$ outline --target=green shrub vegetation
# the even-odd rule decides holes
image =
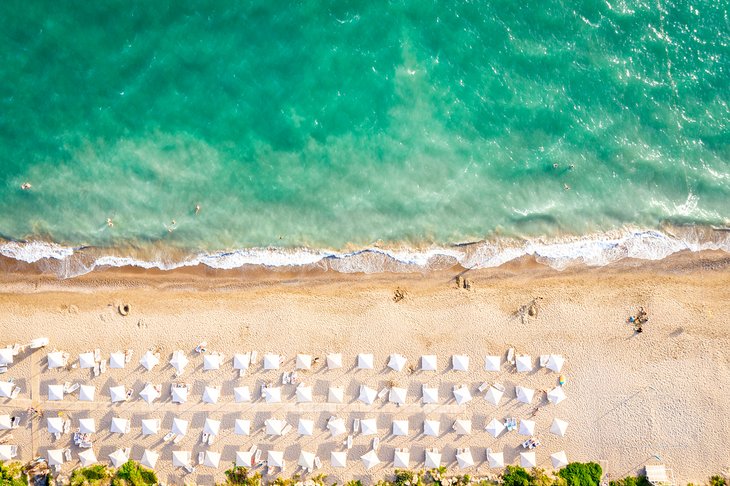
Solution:
[[[651,484],[645,476],[629,476],[627,477],[611,481],[610,480],[609,486],[651,486]]]
[[[27,486],[27,481],[23,472],[21,463],[15,461],[7,463],[0,462],[0,486]]]
[[[225,471],[225,473],[227,480],[222,484],[229,485],[256,486],[262,486],[262,475],[258,472],[250,475],[248,468],[236,466],[234,464],[232,468]]]
[[[109,468],[101,464],[97,464],[89,467],[78,468],[73,471],[70,480],[70,486],[96,486],[109,485],[112,474]]]
[[[153,471],[143,467],[135,461],[130,460],[119,468],[116,472],[111,481],[111,486],[155,486],[158,482],[156,475]]]
[[[523,468],[519,466],[507,466],[504,471],[501,477],[503,486],[531,486],[531,478],[529,473]]]
[[[723,477],[718,475],[715,475],[709,478],[709,486],[727,486],[728,484],[727,479]]]
[[[602,469],[600,465],[594,462],[584,463],[579,463],[575,462],[569,464],[559,471],[558,475],[562,478],[566,480],[568,486],[598,486],[602,475]]]

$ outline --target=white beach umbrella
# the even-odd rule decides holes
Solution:
[[[118,468],[124,464],[129,461],[129,456],[125,450],[120,448],[109,454],[109,458],[112,463],[113,467]]]
[[[525,419],[521,419],[519,427],[519,434],[527,436],[533,436],[535,431],[535,422],[531,420]]]
[[[314,428],[314,421],[307,419],[299,418],[298,425],[298,434],[304,436],[312,436]]]
[[[436,420],[431,420],[425,419],[423,427],[423,431],[424,435],[428,436],[437,437],[440,432],[440,422]]]
[[[503,452],[492,452],[491,450],[487,450],[487,458],[490,468],[500,468],[504,467],[504,457]]]
[[[140,460],[140,464],[151,469],[154,469],[157,462],[159,458],[159,454],[153,450],[145,449]]]
[[[12,420],[9,414],[2,414],[4,415],[0,415],[0,430],[8,430],[12,428]]]
[[[96,433],[96,424],[94,418],[83,418],[79,420],[79,432],[83,434],[90,433]]]
[[[336,436],[344,434],[346,431],[344,420],[340,418],[334,418],[328,422],[327,427],[330,432],[332,437],[336,437]]]
[[[516,357],[516,367],[518,372],[527,372],[532,371],[533,365],[531,356],[527,355],[520,355]]]
[[[496,406],[498,406],[503,396],[504,392],[494,386],[490,386],[486,393],[484,399]]]
[[[494,437],[496,438],[506,429],[503,423],[495,418],[485,427],[485,430]]]
[[[139,394],[142,399],[149,404],[150,404],[155,400],[160,397],[160,393],[153,384],[147,383],[143,389]]]
[[[188,365],[189,361],[185,354],[182,350],[176,350],[172,355],[171,359],[170,359],[169,363],[176,371],[178,375],[182,374],[187,365]]]
[[[280,368],[281,362],[281,358],[278,354],[268,353],[264,355],[264,370],[275,370]]]
[[[341,387],[336,387],[330,386],[328,390],[328,403],[343,403],[344,399],[344,389]]]
[[[410,467],[410,452],[406,450],[395,450],[393,464],[395,468],[404,468],[406,469]]]
[[[64,353],[59,351],[49,352],[47,356],[48,367],[49,369],[60,368],[65,366],[65,360]]]
[[[474,466],[474,462],[472,454],[470,449],[467,448],[462,451],[456,454],[456,458],[460,469],[463,469]]]
[[[520,386],[516,386],[515,391],[517,400],[522,403],[529,404],[532,402],[534,395],[534,390],[532,389]]]
[[[49,433],[54,434],[62,434],[64,426],[64,419],[60,417],[48,417],[47,420],[47,429]]]
[[[431,450],[427,449],[425,453],[425,467],[428,469],[438,469],[441,465],[442,454],[436,449]]]
[[[235,419],[234,428],[234,433],[237,435],[241,435],[246,436],[250,435],[250,430],[251,424],[250,420],[246,419]]]
[[[64,396],[64,389],[63,385],[54,384],[48,386],[48,401],[58,401],[63,400]]]
[[[550,456],[552,464],[555,469],[561,468],[568,465],[568,462],[566,454],[563,450],[558,452],[554,453]]]
[[[422,400],[424,404],[434,404],[438,403],[438,387],[430,387],[424,384],[422,387]]]
[[[487,355],[485,358],[485,364],[484,369],[487,371],[496,372],[500,371],[501,367],[501,356]]]
[[[191,451],[175,450],[172,453],[172,459],[173,467],[185,467],[191,465]]]
[[[458,405],[462,405],[472,400],[472,396],[469,390],[466,385],[462,385],[457,387],[453,390],[454,397]]]
[[[374,369],[374,358],[373,354],[366,354],[362,353],[357,355],[357,369]]]
[[[122,384],[118,386],[112,386],[109,390],[112,403],[126,401],[127,397],[126,390]]]
[[[360,428],[362,436],[373,435],[377,435],[377,424],[375,418],[368,418],[366,419],[362,419],[360,423]]]
[[[159,359],[153,352],[149,350],[140,358],[140,363],[146,370],[150,371],[155,366],[159,363]]]
[[[529,451],[531,452],[520,452],[520,465],[524,468],[532,468],[536,467],[536,457],[535,452]]]
[[[546,365],[547,368],[557,373],[561,371],[565,361],[562,355],[558,355],[552,354],[554,355],[550,355],[548,361]]]
[[[160,419],[142,419],[141,423],[142,429],[142,435],[155,435],[159,433],[160,425]]]
[[[179,436],[184,436],[187,434],[189,427],[189,421],[175,417],[174,416],[172,423],[171,432]]]
[[[393,420],[392,427],[392,432],[394,436],[407,436],[409,431],[409,424],[408,420],[404,419],[402,420]]]
[[[307,451],[301,450],[298,461],[298,465],[305,469],[314,470],[315,455],[314,453]]]
[[[202,400],[204,403],[208,403],[213,404],[217,403],[220,397],[221,392],[221,388],[218,386],[206,386],[203,393]]]
[[[267,456],[267,463],[269,467],[273,467],[284,468],[284,455],[283,451],[279,451],[269,450]]]
[[[391,354],[388,363],[388,367],[395,371],[399,372],[403,370],[405,366],[406,362],[406,357],[400,354]]]
[[[265,431],[266,435],[279,436],[283,435],[283,430],[287,423],[283,420],[270,418],[270,419],[265,420]]]
[[[358,400],[370,406],[375,400],[377,396],[377,391],[365,385],[361,385],[359,395]]]
[[[365,454],[361,456],[361,460],[366,469],[368,470],[374,467],[380,463],[379,459],[376,452],[373,450],[371,450]]]
[[[219,452],[210,451],[206,450],[205,452],[203,464],[205,466],[213,468],[218,468],[219,466],[221,455]]]
[[[452,355],[452,369],[456,371],[464,371],[464,372],[468,371],[469,363],[469,357],[466,355]]]
[[[332,467],[337,468],[345,468],[347,461],[347,452],[333,451],[331,453],[331,463]]]
[[[405,404],[407,391],[405,388],[399,387],[392,387],[389,392],[389,402],[394,403],[401,405]]]
[[[61,466],[64,462],[64,450],[60,449],[50,450],[50,448],[47,452],[48,460],[48,466]]]
[[[91,385],[80,385],[79,392],[79,401],[94,401],[95,393],[95,386]]]
[[[568,426],[568,422],[557,418],[554,419],[550,428],[550,432],[555,435],[557,435],[561,437],[565,436],[566,431]]]
[[[313,401],[313,392],[312,386],[306,386],[300,383],[296,388],[296,399],[298,403],[308,403]]]
[[[109,368],[114,369],[121,369],[125,368],[126,362],[124,353],[120,352],[114,352],[110,354],[109,364]]]
[[[13,382],[7,381],[0,381],[0,397],[7,398],[12,398],[12,393],[14,386]],[[59,386],[57,385],[49,385],[49,394],[50,392],[50,386]]]
[[[472,424],[471,420],[465,419],[458,419],[454,421],[453,429],[457,435],[470,435],[472,432]]]
[[[8,444],[0,444],[0,461],[10,461],[14,459],[17,452],[13,450],[17,448],[17,446]],[[12,484],[9,482],[4,482],[1,484]]]
[[[96,455],[92,449],[86,449],[79,452],[78,456],[82,467],[87,467],[98,462]]]
[[[0,366],[6,366],[14,363],[14,358],[13,349],[10,347],[0,348]]]
[[[236,467],[245,467],[249,469],[253,466],[254,456],[250,451],[236,451],[236,459],[235,463]]]
[[[79,368],[83,369],[87,369],[94,368],[96,364],[94,357],[94,352],[87,352],[79,354]]]
[[[263,390],[263,395],[267,403],[281,403],[281,387],[268,387]]]
[[[127,433],[130,427],[128,419],[117,417],[112,417],[110,427],[110,432],[122,434]]]
[[[297,354],[295,362],[295,369],[300,370],[310,370],[312,365],[312,356],[308,354]]]
[[[173,403],[186,403],[188,399],[188,388],[185,386],[177,386],[171,385],[171,399]]]
[[[220,369],[221,364],[224,358],[222,354],[216,353],[213,353],[204,355],[204,359],[203,368],[204,371],[216,370]]]
[[[215,420],[210,418],[206,418],[204,424],[203,432],[215,436],[219,434],[220,430],[220,426],[221,422],[219,420]]]
[[[234,398],[236,403],[242,403],[251,401],[251,395],[250,390],[248,386],[242,386],[240,387],[236,387],[233,389],[234,393]]]
[[[567,398],[563,390],[559,385],[548,392],[547,397],[549,402],[557,405],[561,402]]]
[[[327,355],[326,360],[328,369],[338,369],[343,367],[342,361],[342,354],[338,353],[331,353]]]
[[[422,355],[421,358],[421,371],[437,371],[437,355]]]
[[[233,358],[233,368],[236,370],[246,370],[249,368],[251,355],[250,353],[236,353]]]

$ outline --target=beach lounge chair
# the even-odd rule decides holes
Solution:
[[[653,486],[674,486],[675,484],[672,469],[667,469],[665,465],[661,464],[661,465],[645,465],[646,478]]]
[[[375,437],[373,440],[372,447],[373,450],[377,451],[379,448],[380,443],[380,439],[379,437]]]
[[[206,452],[199,452],[198,457],[198,464],[201,465],[204,463],[205,453]]]
[[[16,386],[15,386],[12,391],[10,395],[10,398],[13,399],[17,398],[19,395],[21,391],[20,387]]]
[[[511,348],[508,348],[506,360],[508,363],[515,364],[515,350],[513,347],[509,347]]]
[[[354,419],[353,424],[353,433],[358,433],[360,428],[360,419]]]
[[[171,440],[175,438],[176,436],[177,435],[171,432],[169,432],[163,437],[163,441],[166,442]]]
[[[64,456],[64,459],[67,461],[71,461],[72,457],[70,448],[66,448],[63,452]]]
[[[288,434],[292,429],[292,428],[291,424],[286,424],[286,425],[282,430],[282,436]]]

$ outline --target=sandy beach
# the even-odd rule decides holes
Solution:
[[[424,274],[347,275],[330,272],[243,270],[226,272],[197,269],[169,272],[110,270],[62,281],[36,273],[7,270],[0,277],[0,345],[21,344],[40,336],[50,337],[49,348],[20,354],[0,380],[12,378],[23,390],[16,400],[0,399],[0,414],[22,415],[31,404],[43,409],[47,417],[62,412],[77,429],[77,418],[92,417],[98,422],[93,448],[101,463],[118,447],[132,447],[131,459],[139,460],[145,447],[160,452],[157,474],[167,484],[211,484],[222,479],[237,452],[255,444],[264,451],[282,450],[286,461],[285,477],[301,471],[297,466],[300,449],[317,453],[324,465],[313,474],[324,473],[337,482],[353,478],[369,483],[392,474],[394,448],[410,448],[412,469],[423,469],[424,449],[439,448],[444,462],[456,473],[455,448],[470,447],[477,465],[462,472],[477,476],[499,474],[486,461],[486,448],[503,452],[506,464],[519,463],[520,443],[528,438],[511,431],[494,438],[483,430],[493,418],[529,419],[538,404],[535,435],[543,442],[536,450],[538,466],[549,469],[551,453],[564,450],[570,461],[599,461],[612,478],[638,473],[647,464],[666,463],[680,484],[703,482],[710,474],[730,471],[730,260],[725,253],[682,254],[660,262],[624,262],[604,268],[578,268],[557,272],[524,260],[492,270],[463,272],[472,290],[457,289],[453,279],[462,269]],[[135,356],[125,369],[110,369],[97,378],[87,369],[47,370],[46,355],[52,349],[67,351],[75,363],[79,353],[99,348],[107,360],[111,352],[132,349]],[[26,462],[50,449],[71,447],[74,459],[62,467],[65,475],[79,462],[69,433],[54,441],[43,419],[6,432],[19,447],[19,459]],[[533,357],[553,353],[565,356],[565,402],[548,405],[540,391],[556,387],[558,375],[540,367],[529,373],[517,373],[503,359],[509,346]],[[311,371],[300,373],[301,381],[314,387],[314,403],[297,404],[293,385],[283,385],[283,403],[267,404],[260,397],[260,384],[281,382],[281,372],[293,370],[296,353],[308,353],[321,358]],[[353,448],[346,451],[343,435],[333,439],[324,425],[331,415],[345,419],[349,429],[354,419],[376,418],[382,463],[367,472],[358,458],[371,448],[373,436],[355,434]],[[361,383],[378,390],[393,382],[408,389],[407,404],[401,407],[380,399],[369,406],[356,400]],[[222,453],[219,469],[199,466],[193,475],[172,466],[172,450],[191,450],[194,462],[206,448]],[[59,402],[47,402],[48,385],[69,381],[96,385],[96,399],[82,403],[75,394]],[[396,372],[385,368],[390,353],[402,353],[415,368],[424,354],[438,355],[438,371]],[[223,352],[227,359],[219,371],[205,371],[194,347],[203,340],[208,342],[208,352]],[[177,446],[162,441],[175,415],[190,420],[190,431]],[[231,368],[233,353],[257,350],[259,360],[243,378]],[[498,407],[487,402],[477,390],[483,382],[504,384],[507,392]],[[273,417],[287,420],[295,429],[284,437],[266,436],[262,430],[265,419]],[[200,442],[205,417],[221,420],[221,434],[211,447]],[[180,380],[167,363],[173,350],[184,350],[191,362]],[[189,402],[172,404],[169,385],[176,380],[192,384]],[[108,388],[122,383],[136,392],[129,402],[111,405]],[[146,382],[162,384],[162,398],[149,405],[137,396]],[[643,305],[651,318],[639,335],[625,319]],[[163,361],[149,373],[139,366],[139,359],[147,349],[158,349]],[[281,371],[262,371],[261,358],[268,351],[286,356]],[[111,417],[131,418],[131,432],[123,435],[109,433]],[[423,405],[420,401],[423,383],[439,388],[439,404]],[[202,404],[201,397],[205,385],[223,386],[218,404]],[[142,437],[140,425],[143,418],[160,418],[161,433]],[[539,390],[531,405],[515,401],[515,385]],[[322,362],[327,352],[343,353],[344,368],[328,371]],[[475,399],[461,406],[450,392],[458,384],[467,385]],[[473,421],[472,435],[457,436],[450,428],[457,417]],[[359,352],[375,354],[374,370],[353,370]],[[253,402],[234,404],[233,387],[250,385]],[[393,419],[408,419],[411,432],[404,438],[390,434]],[[234,419],[247,418],[253,422],[250,437],[233,434]],[[423,436],[421,427],[425,418],[441,421],[439,437]],[[314,435],[301,437],[295,428],[300,417],[315,420]],[[469,355],[469,372],[451,371],[451,355]],[[327,403],[328,386],[345,387],[344,404]],[[347,469],[330,467],[330,451],[348,452]],[[539,297],[537,316],[521,319],[515,311]],[[484,371],[484,355],[503,356],[500,372]],[[548,432],[554,417],[570,422],[564,438]],[[116,310],[120,303],[129,303],[132,311],[125,318]],[[397,303],[393,298],[395,289],[405,290],[405,298]]]

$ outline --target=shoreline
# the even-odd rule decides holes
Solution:
[[[496,268],[529,258],[551,269],[562,270],[584,266],[601,267],[627,260],[653,261],[666,259],[680,252],[724,251],[730,255],[730,232],[707,226],[664,227],[657,230],[628,229],[591,235],[533,239],[501,238],[440,246],[411,247],[402,245],[377,245],[339,250],[330,249],[269,247],[265,248],[249,248],[204,252],[169,247],[160,242],[144,246],[129,246],[114,248],[85,246],[71,247],[41,240],[21,241],[0,240],[0,271],[24,271],[53,274],[61,278],[74,278],[96,271],[124,267],[150,270],[173,271],[198,267],[213,270],[246,270],[255,267],[277,271],[332,271],[343,274],[412,273],[426,273],[459,267],[472,270]]]

